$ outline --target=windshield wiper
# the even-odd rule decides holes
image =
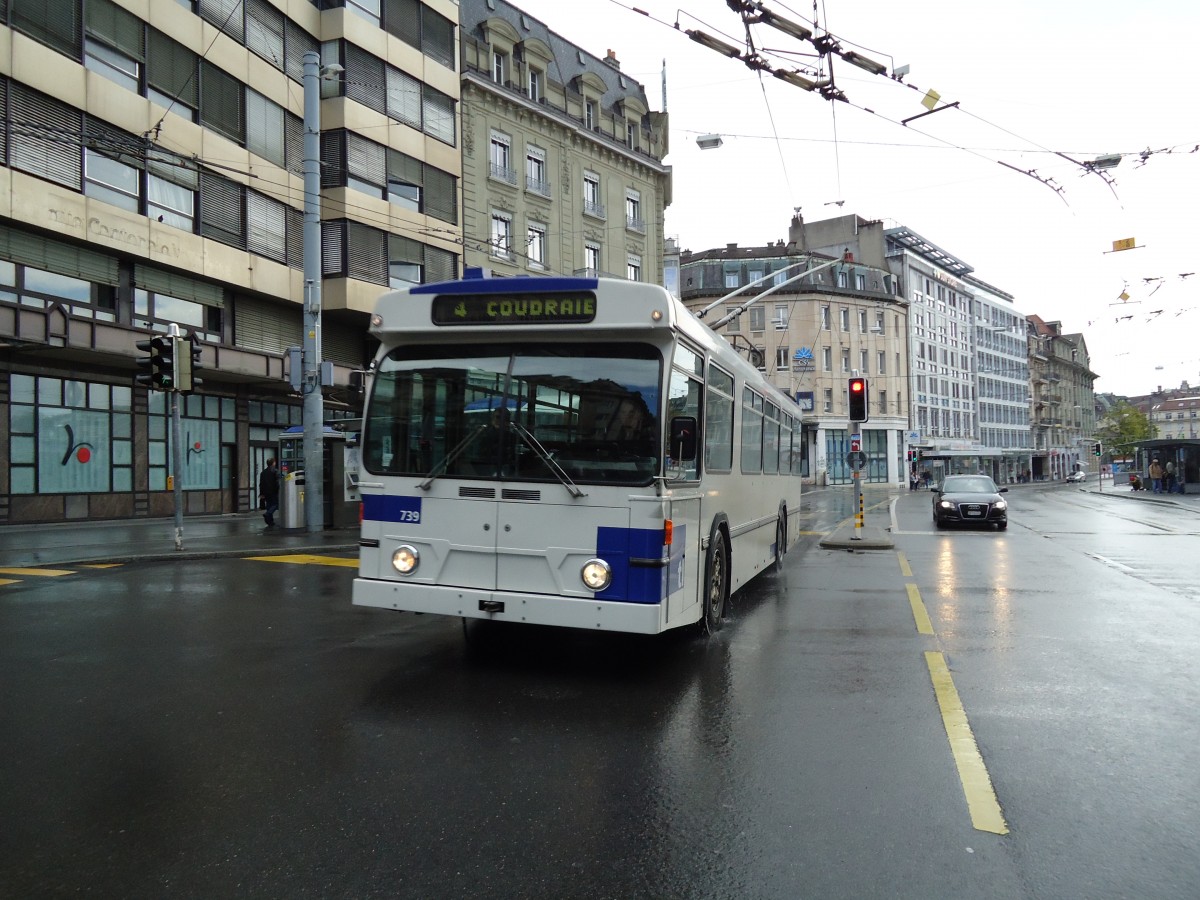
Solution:
[[[514,421],[509,426],[522,440],[547,466],[574,498],[586,497],[586,493],[581,490],[554,459],[552,454],[543,447],[531,433]]]
[[[445,473],[448,467],[480,437],[489,426],[485,424],[481,424],[468,434],[456,445],[446,455],[433,469],[418,486],[421,490],[428,490],[435,479]]]

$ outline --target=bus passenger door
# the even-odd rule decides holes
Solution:
[[[696,620],[703,570],[703,552],[700,547],[702,538],[700,518],[702,495],[698,492],[674,492],[669,501],[667,515],[672,523],[672,543],[669,549],[669,562],[667,578],[667,596],[666,625],[671,626],[679,624],[681,617],[687,620]]]

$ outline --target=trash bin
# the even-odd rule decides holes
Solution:
[[[280,507],[279,512],[283,529],[301,529],[305,527],[304,499],[304,489],[305,479],[302,471],[284,473],[280,499]]]

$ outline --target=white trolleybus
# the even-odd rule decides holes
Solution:
[[[369,381],[361,441],[362,522],[359,573],[353,584],[353,604],[468,618],[653,634],[694,623],[711,632],[720,628],[730,594],[781,559],[798,532],[801,493],[799,408],[660,286],[610,279],[551,277],[485,278],[470,270],[465,280],[424,285],[383,295],[371,320],[371,333],[382,342]]]

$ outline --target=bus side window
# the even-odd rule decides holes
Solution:
[[[694,442],[701,415],[701,398],[703,394],[703,383],[679,370],[672,370],[671,375],[667,402],[668,419],[672,424],[678,419],[689,419],[698,425],[693,425],[691,431]],[[698,478],[698,460],[694,448],[690,459],[675,459],[671,456],[677,449],[671,439],[672,426],[668,428],[667,445],[664,452],[669,462],[667,476],[685,480],[694,480]]]

